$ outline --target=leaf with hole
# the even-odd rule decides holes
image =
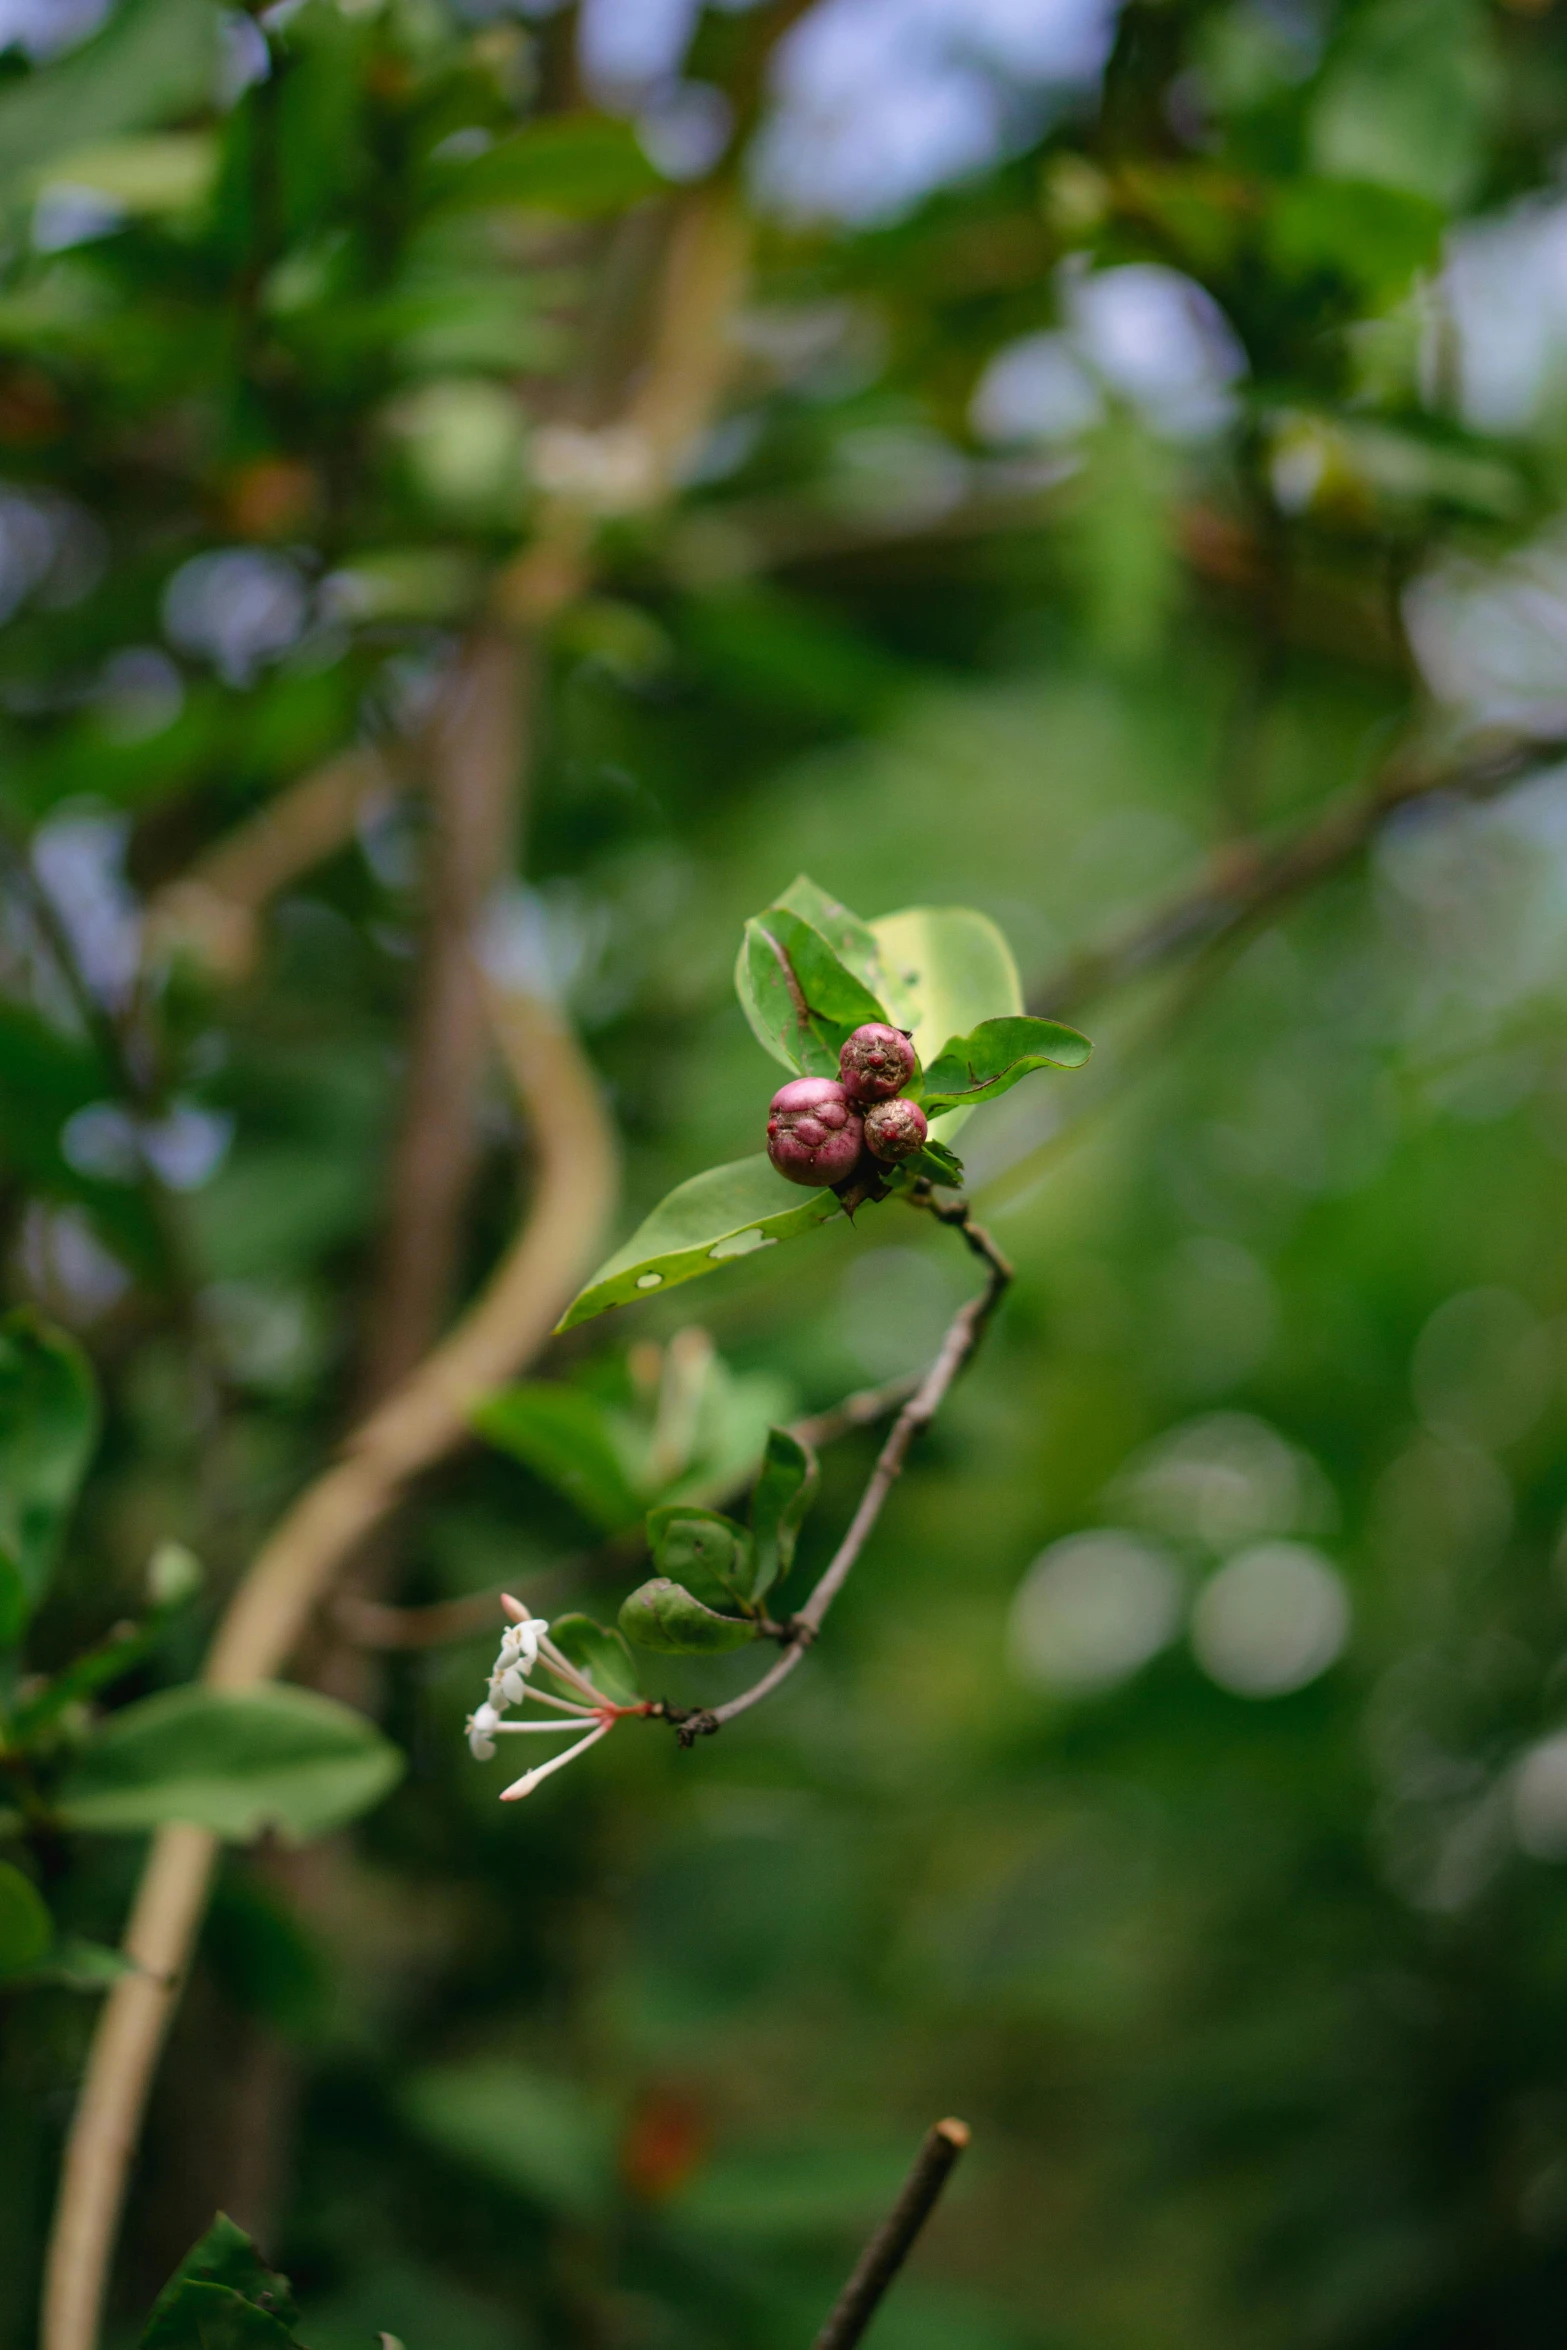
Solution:
[[[758,1636],[755,1624],[748,1619],[725,1616],[709,1608],[679,1584],[661,1576],[647,1581],[622,1604],[619,1621],[627,1638],[639,1646],[670,1655],[710,1655],[728,1652],[751,1643]]]
[[[64,1528],[95,1444],[99,1418],[95,1382],[87,1358],[73,1339],[51,1327],[29,1309],[19,1309],[0,1322],[0,1646],[16,1642],[47,1588]]]
[[[472,1413],[472,1425],[487,1440],[520,1461],[569,1500],[593,1524],[608,1534],[636,1521],[644,1504],[635,1490],[609,1413],[598,1399],[574,1387],[543,1381],[520,1383],[486,1398]]]
[[[813,1450],[786,1429],[775,1427],[769,1430],[768,1443],[752,1495],[751,1516],[756,1557],[752,1583],[745,1597],[758,1601],[791,1568],[799,1529],[815,1496],[819,1471]]]
[[[549,1638],[562,1654],[585,1674],[600,1694],[617,1704],[634,1705],[642,1700],[634,1667],[621,1634],[576,1610],[551,1621]]]
[[[903,1024],[912,1027],[915,1048],[922,1065],[932,1062],[950,1037],[966,1034],[988,1019],[1022,1015],[1021,985],[1009,946],[994,922],[973,908],[953,906],[909,908],[878,919],[871,925],[886,963],[911,1004],[913,1016]]]
[[[175,1821],[193,1824],[231,1841],[244,1842],[271,1827],[293,1843],[339,1828],[378,1801],[403,1774],[403,1756],[365,1717],[330,1699],[300,1688],[272,1685],[246,1690],[215,1690],[196,1685],[170,1690],[128,1705],[101,1724],[61,1786],[57,1809],[68,1826],[114,1832],[144,1831]]]
[[[686,1586],[708,1604],[745,1603],[753,1594],[756,1571],[756,1550],[751,1534],[734,1520],[716,1511],[678,1502],[650,1511],[647,1520],[648,1546],[659,1575]]]
[[[928,1115],[937,1116],[998,1097],[1034,1070],[1044,1067],[1075,1068],[1085,1064],[1092,1049],[1087,1039],[1068,1026],[1029,1016],[1006,1016],[983,1021],[970,1033],[950,1038],[924,1073],[921,1099]]]
[[[785,906],[777,905],[747,922],[736,968],[736,991],[755,1035],[769,1053],[786,1068],[806,1074],[837,1077],[842,1041],[864,1022],[886,1022],[888,1015],[880,1000],[809,921]]]
[[[558,1326],[562,1332],[614,1307],[683,1283],[780,1240],[794,1237],[840,1214],[840,1203],[830,1189],[806,1191],[777,1174],[764,1154],[704,1171],[672,1190],[617,1253],[608,1259],[570,1306]]]

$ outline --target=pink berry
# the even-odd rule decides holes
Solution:
[[[868,1108],[864,1117],[864,1140],[868,1149],[879,1161],[896,1164],[916,1155],[926,1143],[928,1129],[925,1114],[918,1105],[904,1098],[878,1101]]]
[[[792,1182],[818,1187],[834,1185],[849,1177],[860,1158],[863,1141],[862,1121],[841,1084],[828,1078],[802,1077],[783,1085],[771,1100],[767,1128],[767,1153],[775,1169]]]
[[[851,1099],[862,1103],[889,1099],[899,1094],[914,1073],[915,1056],[911,1042],[902,1031],[884,1023],[868,1023],[856,1029],[843,1043],[840,1053],[840,1078]]]

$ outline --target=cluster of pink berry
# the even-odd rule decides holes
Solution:
[[[915,1071],[915,1054],[907,1033],[880,1022],[856,1028],[840,1049],[840,1078],[799,1077],[781,1087],[771,1101],[767,1129],[767,1153],[775,1169],[789,1180],[810,1187],[838,1186],[852,1178],[866,1151],[884,1166],[893,1166],[918,1154],[927,1140],[927,1120],[917,1104],[899,1097]]]

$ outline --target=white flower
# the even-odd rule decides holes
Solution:
[[[509,1619],[489,1680],[488,1697],[468,1720],[467,1733],[472,1754],[480,1761],[493,1759],[499,1735],[570,1735],[577,1742],[502,1790],[501,1800],[515,1801],[605,1736],[623,1710],[596,1688],[590,1676],[548,1641],[548,1621],[529,1615],[520,1601],[503,1594],[501,1603]],[[531,1698],[541,1714],[518,1720],[501,1719],[509,1707],[523,1707]],[[527,1677],[541,1662],[555,1687],[544,1689],[530,1687]]]

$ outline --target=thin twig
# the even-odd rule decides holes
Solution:
[[[968,2124],[948,2117],[930,2129],[891,2213],[873,2235],[817,2337],[812,2350],[851,2350],[859,2343],[891,2283],[913,2247],[971,2135]]]
[[[932,1422],[953,1382],[972,1357],[1012,1276],[1012,1269],[983,1228],[973,1222],[966,1201],[940,1202],[921,1184],[911,1200],[960,1232],[968,1248],[984,1262],[989,1273],[984,1291],[959,1308],[930,1367],[894,1422],[842,1541],[803,1608],[790,1620],[789,1643],[774,1664],[752,1687],[722,1705],[687,1716],[673,1708],[666,1711],[684,1745],[717,1730],[771,1695],[798,1667],[863,1550],[917,1434]]]
[[[1031,1008],[1054,1016],[1144,976],[1174,959],[1246,931],[1308,889],[1354,861],[1389,820],[1413,804],[1445,796],[1487,800],[1560,764],[1567,751],[1567,740],[1524,741],[1509,737],[1482,744],[1463,759],[1439,762],[1406,745],[1388,758],[1366,791],[1340,800],[1283,842],[1227,842],[1203,877],[1106,945],[1074,955],[1031,996]]]
[[[348,1590],[335,1596],[330,1609],[333,1626],[342,1638],[367,1649],[396,1651],[417,1650],[446,1645],[491,1632],[500,1614],[500,1585],[481,1592],[421,1605],[396,1606],[365,1599]],[[823,1449],[845,1435],[875,1423],[906,1400],[921,1383],[918,1373],[850,1394],[838,1404],[789,1424],[790,1432],[813,1449]],[[641,1524],[589,1550],[572,1554],[529,1578],[523,1588],[534,1594],[542,1581],[547,1587],[597,1579],[635,1564],[646,1547]],[[743,1493],[751,1480],[748,1476],[712,1493],[710,1506],[722,1507]],[[709,1507],[707,1494],[698,1497]]]

